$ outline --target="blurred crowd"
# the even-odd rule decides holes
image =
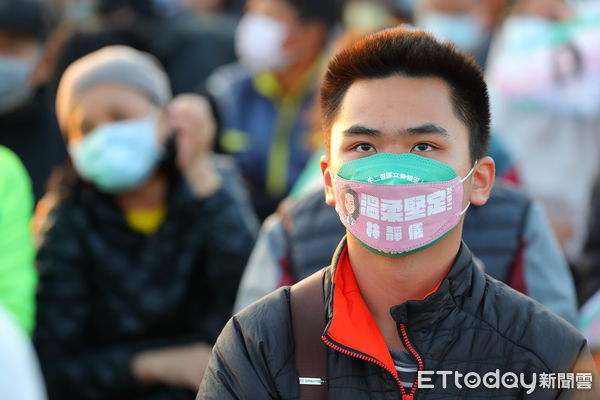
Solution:
[[[489,203],[467,211],[463,237],[487,273],[543,304],[582,331],[600,363],[600,17],[600,0],[0,0],[0,399],[194,399],[215,340],[231,314],[282,285],[292,284],[326,265],[345,230],[333,208],[324,204],[319,159],[325,153],[317,104],[319,83],[327,61],[347,44],[378,30],[401,25],[408,29],[424,29],[473,56],[485,72],[491,98],[493,135],[489,152],[496,162],[497,180]]]

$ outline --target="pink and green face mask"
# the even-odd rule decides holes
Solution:
[[[423,249],[435,243],[457,225],[467,208],[462,209],[463,193],[463,182],[472,174],[473,168],[463,179],[449,166],[437,161],[410,153],[401,154],[379,153],[374,155],[350,161],[342,166],[333,180],[336,202],[336,210],[348,231],[368,249],[376,254],[392,257],[398,257],[410,254]]]

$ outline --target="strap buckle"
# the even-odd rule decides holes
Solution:
[[[327,385],[327,379],[321,378],[300,377],[299,378],[299,384],[302,385],[307,385],[320,386]]]

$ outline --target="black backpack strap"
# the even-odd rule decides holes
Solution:
[[[327,396],[327,347],[321,339],[325,326],[323,291],[323,280],[325,269],[322,269],[291,287],[290,296],[292,324],[294,337],[296,366],[299,377],[299,400],[325,400]]]

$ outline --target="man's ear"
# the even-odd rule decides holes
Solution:
[[[486,203],[490,195],[491,190],[493,186],[495,177],[495,164],[492,158],[487,156],[480,159],[474,169],[473,174],[470,196],[469,200],[472,204],[480,206]]]
[[[320,160],[320,166],[324,183],[325,199],[326,204],[331,205],[335,205],[335,199],[332,179],[328,157],[325,155],[323,155]]]

